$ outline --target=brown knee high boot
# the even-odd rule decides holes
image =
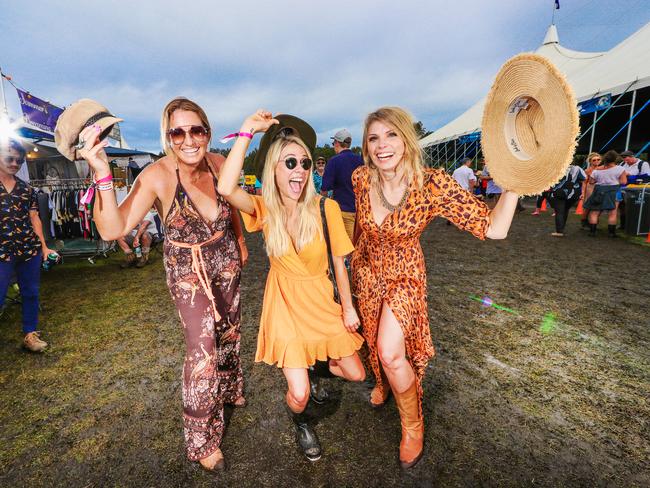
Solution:
[[[405,469],[412,467],[419,461],[423,453],[424,427],[423,418],[419,416],[418,395],[415,380],[409,389],[402,393],[393,392],[400,416],[402,431],[402,437],[400,445],[399,455],[401,467]]]

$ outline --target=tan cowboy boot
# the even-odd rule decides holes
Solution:
[[[415,380],[406,392],[401,393],[393,392],[400,415],[402,430],[402,436],[399,453],[400,462],[402,469],[407,469],[415,465],[421,459],[423,452],[424,428],[423,418],[419,415],[418,396]]]

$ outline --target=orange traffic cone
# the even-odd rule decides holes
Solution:
[[[650,243],[650,231],[647,236],[646,243]]]
[[[546,212],[547,210],[547,200],[545,199],[543,199],[540,209],[541,212]]]
[[[577,215],[583,215],[583,202],[582,198],[581,198],[578,203],[575,213]]]

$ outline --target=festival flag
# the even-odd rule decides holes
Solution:
[[[64,110],[32,95],[28,92],[15,88],[18,94],[21,107],[23,114],[23,118],[25,122],[39,129],[54,133],[56,122],[63,111]]]
[[[560,9],[560,2],[559,0],[555,0],[555,9]]]

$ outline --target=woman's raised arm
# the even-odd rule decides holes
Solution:
[[[105,240],[113,240],[124,236],[139,224],[153,204],[155,199],[155,194],[150,186],[143,183],[146,169],[136,181],[131,191],[123,203],[118,207],[115,193],[109,180],[99,184],[95,190],[95,203],[93,209],[93,217],[100,235]],[[78,152],[86,160],[93,171],[95,180],[99,182],[111,176],[111,172],[106,153],[104,149],[108,144],[106,140],[98,141],[100,130],[99,126],[90,126],[83,130],[79,136],[80,140],[86,141],[84,148]],[[101,190],[105,184],[108,190]]]
[[[218,185],[218,191],[232,206],[245,213],[252,214],[254,211],[254,204],[251,196],[239,186],[239,180],[244,161],[245,156],[251,140],[254,133],[266,131],[271,125],[278,123],[277,119],[273,119],[271,113],[263,110],[258,110],[256,113],[246,118],[242,125],[237,138],[224,164],[221,169]]]

